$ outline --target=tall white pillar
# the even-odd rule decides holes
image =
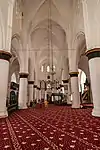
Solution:
[[[19,94],[18,103],[19,109],[26,109],[27,108],[28,98],[27,94],[28,92],[28,78],[27,80],[28,76],[28,73],[20,73],[20,77],[19,90]]]
[[[71,104],[71,100],[69,94],[69,79],[64,79],[63,81],[62,79],[65,89],[65,93],[67,93],[66,97],[67,95],[67,104]],[[67,86],[68,89],[66,89]]]
[[[39,102],[39,91],[40,89],[37,85],[37,102]]]
[[[68,86],[68,100],[69,104],[73,103],[71,101],[71,83],[69,79]]]
[[[28,89],[29,93],[28,105],[30,105],[30,102],[33,101],[33,89],[34,81],[28,81],[28,85],[29,91]]]
[[[72,104],[71,99],[71,89],[70,80],[68,80],[67,87],[68,85],[68,89],[67,100],[67,104]]]
[[[0,50],[0,69],[1,67],[0,76],[0,117],[4,117],[8,116],[6,105],[7,97],[7,92],[8,84],[8,80],[9,66],[9,61],[11,57],[11,54],[8,52]]]
[[[45,90],[45,99],[43,100],[47,100],[47,90]]]
[[[39,102],[37,100],[37,85],[34,85],[34,99],[37,101],[35,102]]]
[[[71,72],[69,73],[71,80],[71,84],[72,96],[72,100],[73,98],[72,103],[72,108],[80,108],[80,96],[78,82],[78,72]]]
[[[39,89],[39,98],[41,102],[41,89]]]
[[[34,85],[34,98],[36,101],[36,87],[35,86],[37,85]]]
[[[93,98],[93,102],[94,106],[92,113],[93,117],[94,116],[100,117],[100,69],[99,71],[100,65],[100,49],[98,48],[94,49],[93,49],[86,52],[87,58],[88,56],[89,64],[90,72],[91,86]]]
[[[90,77],[91,82],[91,86],[93,98],[93,103],[94,107],[92,113],[93,116],[97,116],[100,117],[100,68],[99,70],[100,66],[100,1],[98,0],[84,0],[83,2],[82,0],[83,10],[84,24],[84,28],[86,43],[87,49],[88,51],[86,53],[87,56],[89,61]]]

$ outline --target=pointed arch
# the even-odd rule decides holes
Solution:
[[[30,24],[30,27],[28,31],[30,35],[35,29],[37,29],[38,26],[44,22],[48,20],[48,18],[47,17],[39,19],[38,23],[37,21],[35,25],[35,22],[33,26],[31,22]],[[62,24],[55,19],[54,18],[50,18],[52,19],[50,20],[56,24],[58,24],[59,27],[62,28],[62,29],[65,33],[66,35],[66,28],[64,28],[63,24]]]
[[[13,35],[11,41],[11,52],[13,56],[14,54],[15,58],[16,56],[20,65],[21,68],[22,64],[22,61],[19,51],[22,52],[22,43],[20,37],[21,36],[17,33]],[[14,47],[13,46],[13,40],[16,40],[18,44],[19,49],[18,50]]]
[[[2,13],[0,8],[0,49],[3,49],[5,46],[5,37],[4,24]]]
[[[83,31],[79,31],[76,35],[75,38],[72,43],[72,47],[76,49],[78,48],[79,44],[78,41],[80,37],[80,41],[79,42],[81,42],[81,45],[83,41],[86,45],[85,33]]]
[[[22,49],[22,44],[20,36],[18,33],[15,33],[12,37],[12,41],[14,38],[18,40],[20,48],[21,51]]]

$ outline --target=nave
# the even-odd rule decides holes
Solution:
[[[18,110],[9,115],[9,117],[0,119],[0,134],[1,132],[0,141],[0,150],[99,150],[100,148],[100,119],[95,117],[91,116],[91,112],[92,110],[93,109],[86,107],[86,109],[73,109],[69,106],[55,106],[51,104],[52,105],[49,104],[48,108],[31,108],[20,110]]]

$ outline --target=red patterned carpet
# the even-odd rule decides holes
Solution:
[[[45,109],[43,108],[39,109],[35,109],[19,110],[11,114],[8,118],[4,119],[0,119],[0,150],[100,150],[100,118],[96,118],[91,116],[91,108],[83,109],[71,109],[70,107],[64,106],[49,106],[49,108]]]

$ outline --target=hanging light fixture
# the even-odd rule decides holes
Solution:
[[[51,82],[51,88],[55,88],[54,87],[56,83],[55,79],[54,81],[54,76],[56,72],[55,72],[54,68],[55,70],[53,62],[53,45],[52,41],[53,43],[52,38],[52,28],[51,15],[52,15],[51,12],[52,14],[51,9],[51,0],[49,0],[48,8],[49,6],[48,11],[48,65],[50,68],[50,72],[49,70],[47,78],[50,85]]]

